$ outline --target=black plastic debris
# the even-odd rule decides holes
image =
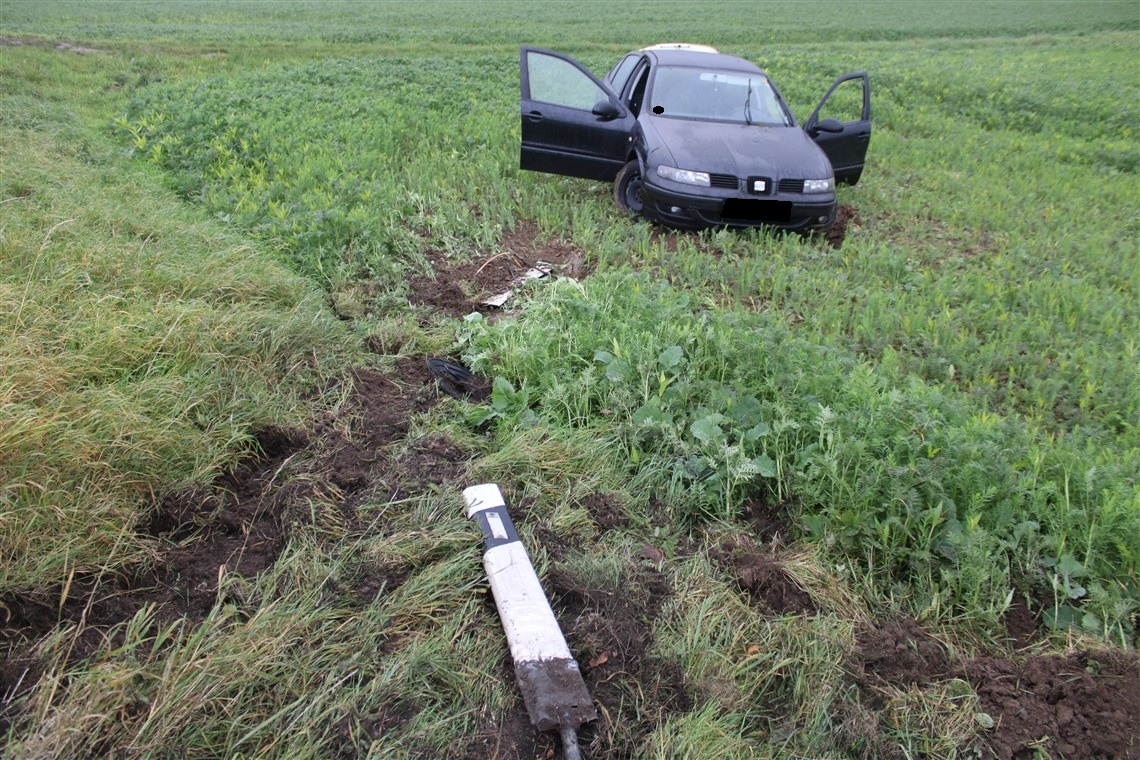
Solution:
[[[426,358],[426,366],[442,391],[453,398],[460,400],[470,395],[474,389],[475,377],[468,369],[459,364],[438,358]]]

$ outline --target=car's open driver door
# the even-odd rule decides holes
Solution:
[[[831,162],[837,182],[852,185],[857,183],[863,170],[871,134],[871,114],[869,77],[864,71],[844,75],[835,81],[805,124],[803,128],[824,151]]]
[[[610,89],[580,64],[567,56],[550,51],[523,46],[520,53],[521,113],[521,169],[611,182],[625,163],[629,152],[629,137],[636,119]]]

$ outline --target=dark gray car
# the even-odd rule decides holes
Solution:
[[[861,175],[871,134],[869,77],[862,71],[838,78],[801,129],[778,89],[755,64],[702,46],[665,44],[634,51],[623,57],[602,81],[569,56],[539,48],[521,47],[521,169],[615,182],[615,200],[621,207],[667,225],[685,228],[768,225],[800,231],[823,231],[834,223],[837,205],[834,183],[856,184]],[[820,116],[838,108],[844,120]]]

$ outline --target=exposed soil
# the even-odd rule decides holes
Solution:
[[[680,664],[654,654],[651,623],[670,594],[669,583],[664,572],[651,567],[630,565],[624,569],[619,589],[599,584],[573,574],[564,566],[556,566],[549,573],[545,584],[560,625],[578,660],[587,686],[598,708],[599,720],[582,727],[579,740],[587,757],[629,757],[643,738],[631,726],[659,725],[671,715],[692,710]]]
[[[334,757],[347,759],[363,757],[367,755],[370,743],[389,733],[397,732],[405,725],[423,708],[419,705],[396,698],[384,703],[378,711],[367,716],[362,716],[353,712],[341,719],[336,726],[337,742],[337,750]]]
[[[592,493],[579,500],[579,506],[589,512],[600,529],[606,531],[627,527],[630,523],[627,515],[622,508],[617,497],[608,493]]]
[[[1024,658],[985,656],[961,662],[951,662],[947,648],[913,621],[905,618],[861,632],[850,669],[873,710],[884,709],[875,687],[914,687],[954,678],[967,679],[979,697],[978,711],[993,720],[993,727],[984,731],[982,737],[994,755],[1002,760],[1031,760],[1039,749],[1047,756],[1076,760],[1099,760],[1140,757],[1140,656],[1133,652],[1111,651],[1032,655]]]
[[[670,253],[676,253],[678,249],[678,240],[679,236],[694,233],[674,230],[661,226],[652,225],[649,232],[650,238],[654,243],[663,244],[666,251]]]
[[[529,760],[535,759],[552,760],[558,755],[559,742],[555,738],[555,732],[537,732],[531,724],[521,696],[507,714],[499,717],[489,714],[482,717],[477,733],[463,748],[448,754],[449,760]],[[505,665],[503,670],[510,670]]]
[[[840,204],[837,211],[836,220],[826,236],[829,243],[833,248],[837,249],[841,247],[846,237],[849,227],[853,226],[858,227],[862,221],[856,208],[847,204]]]
[[[1034,614],[1023,600],[1016,600],[1010,607],[1003,616],[1002,620],[1006,628],[1008,637],[1014,648],[1020,649],[1028,646],[1040,638],[1041,632],[1040,628],[1041,624],[1040,615]]]
[[[292,454],[307,444],[304,434],[272,428],[261,432],[257,439],[261,453],[240,464],[208,488],[194,489],[167,496],[151,510],[149,519],[140,527],[143,534],[159,539],[154,563],[127,572],[76,577],[66,591],[61,587],[36,595],[12,595],[2,600],[9,614],[0,632],[0,647],[8,657],[19,660],[23,651],[61,623],[78,627],[74,656],[82,658],[98,647],[113,626],[127,621],[145,605],[154,604],[156,620],[165,621],[179,618],[202,620],[217,599],[218,580],[228,573],[251,578],[273,564],[287,535],[281,511],[286,494],[272,487],[274,474]]]
[[[459,481],[470,454],[441,435],[410,443],[406,452],[394,459],[386,447],[407,437],[410,415],[433,406],[440,397],[422,358],[402,358],[392,374],[362,368],[352,372],[346,401],[335,415],[314,421],[309,432],[269,428],[256,435],[256,451],[208,486],[171,493],[149,508],[139,532],[156,540],[154,562],[123,572],[75,577],[66,590],[59,586],[42,593],[10,595],[0,600],[5,616],[0,627],[0,734],[9,726],[11,707],[34,686],[45,666],[33,653],[35,644],[60,624],[76,627],[73,662],[92,653],[116,627],[129,620],[145,605],[154,605],[157,621],[201,621],[219,599],[219,579],[232,573],[250,579],[272,567],[288,540],[292,526],[315,519],[334,522],[344,530],[360,530],[354,506],[373,494],[394,498],[423,492],[430,487]],[[403,582],[407,571],[397,568],[366,571],[344,594],[364,605]],[[329,507],[314,519],[314,503]]]
[[[1001,760],[1034,758],[1034,749],[1042,749],[1050,756],[1073,760],[1087,758],[1140,758],[1140,661],[1134,653],[1081,651],[1066,655],[1033,655],[1021,662],[985,657],[965,663],[965,674],[979,695],[979,709],[994,719],[995,727],[986,733],[989,745]]]
[[[792,526],[788,513],[791,506],[790,500],[773,503],[755,498],[745,501],[743,518],[751,528],[757,539],[765,543],[771,543],[778,546],[792,536]]]
[[[443,435],[432,435],[413,443],[406,452],[396,460],[396,470],[399,474],[399,479],[392,492],[392,499],[398,499],[406,496],[424,492],[433,486],[445,483],[458,483],[470,456],[468,452]]]
[[[0,750],[2,750],[5,742],[5,737],[15,717],[12,711],[18,700],[31,691],[44,673],[45,667],[43,660],[26,650],[19,653],[6,653],[4,658],[0,661]]]
[[[518,287],[512,283],[541,261],[550,267],[550,277],[564,276],[578,279],[589,274],[581,252],[559,240],[538,241],[538,228],[531,222],[521,222],[500,240],[499,250],[466,263],[452,264],[439,252],[428,250],[428,256],[434,270],[434,277],[411,279],[409,301],[413,305],[431,308],[433,312],[453,318],[461,317],[474,311],[495,313],[502,309],[481,303],[485,299]],[[512,304],[508,301],[503,308],[509,309]]]
[[[859,676],[873,682],[904,686],[927,683],[951,677],[952,670],[945,647],[922,629],[916,621],[907,618],[885,623],[882,627],[866,630],[858,635],[856,655]]]
[[[740,545],[727,544],[710,553],[713,560],[731,575],[739,588],[747,593],[753,604],[767,615],[814,614],[817,609],[810,595],[800,587],[783,568],[775,551],[770,548],[759,548],[746,541]]]

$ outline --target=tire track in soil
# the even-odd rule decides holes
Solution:
[[[269,428],[256,434],[258,452],[206,487],[170,494],[154,507],[141,531],[163,542],[156,562],[146,568],[72,580],[67,601],[60,605],[61,587],[36,595],[11,595],[1,600],[8,614],[0,633],[0,734],[10,725],[9,708],[38,681],[46,666],[34,653],[34,645],[61,623],[82,626],[73,655],[77,659],[94,652],[112,627],[125,622],[146,604],[156,605],[158,621],[203,619],[217,599],[219,569],[251,578],[272,566],[288,539],[290,522],[308,513],[307,499],[322,487],[338,496],[343,520],[354,523],[354,506],[386,489],[393,500],[460,476],[468,454],[440,436],[416,443],[395,463],[378,450],[407,436],[409,415],[430,408],[438,399],[422,360],[402,358],[392,375],[357,368],[348,400],[336,418],[315,421],[310,431]],[[1019,658],[981,657],[958,665],[948,661],[945,649],[915,622],[904,618],[861,632],[850,669],[874,712],[883,709],[875,685],[914,687],[956,677],[969,680],[979,697],[978,709],[994,718],[995,727],[982,736],[1001,760],[1030,757],[1038,745],[1072,759],[1140,756],[1132,745],[1140,731],[1140,665],[1134,653],[1081,651]],[[554,606],[568,639],[584,661],[582,670],[595,701],[618,720],[640,691],[659,720],[692,708],[679,665],[648,656],[653,640],[645,621],[655,616],[669,593],[667,583],[640,569],[632,572],[631,593],[594,589],[557,567],[549,578]],[[554,264],[555,274],[586,275],[580,252],[559,242],[535,243],[536,226],[524,222],[502,241],[503,256],[453,267],[438,259],[435,277],[412,281],[410,302],[451,318],[482,309],[478,299],[506,288],[513,277],[539,259]],[[772,551],[750,545],[722,548],[712,556],[765,613],[813,614],[812,598],[791,580]],[[465,758],[550,757],[555,741],[530,727],[521,698],[505,716],[489,716],[468,746]],[[789,532],[784,505],[756,504],[747,505],[747,520],[760,541],[772,541]],[[365,571],[352,591],[365,605],[382,589],[393,590],[407,578],[403,574]],[[1037,638],[1037,622],[1026,608],[1015,608],[1005,618],[1012,639],[1023,647]],[[604,740],[614,752],[634,745],[613,726],[584,726],[583,741],[595,753]],[[368,721],[368,732],[398,730],[412,710],[402,703]],[[858,214],[845,208],[828,241],[838,248],[849,220],[858,223]],[[541,534],[555,559],[576,547],[561,547],[553,535]],[[290,478],[278,477],[294,457],[308,462]],[[615,511],[604,496],[595,511],[606,523]],[[505,680],[511,680],[509,662],[504,661]]]
[[[335,415],[313,421],[306,431],[271,427],[257,433],[255,451],[209,485],[171,493],[147,508],[139,531],[157,542],[155,561],[147,566],[73,578],[62,604],[63,586],[0,598],[6,617],[0,628],[0,735],[10,727],[22,698],[33,689],[48,667],[34,652],[38,642],[62,625],[76,627],[72,663],[89,656],[105,643],[111,631],[129,620],[146,605],[154,605],[156,622],[201,622],[218,600],[219,580],[227,573],[252,579],[273,566],[296,524],[310,522],[313,500],[332,505],[339,513],[334,517],[350,530],[360,530],[354,507],[370,498],[401,499],[451,481],[456,487],[471,455],[441,435],[415,442],[395,461],[382,449],[406,437],[411,415],[431,408],[441,397],[422,357],[401,357],[392,374],[359,367],[349,373],[347,399]],[[552,264],[552,274],[578,277],[587,273],[580,251],[559,241],[537,242],[537,225],[523,221],[500,242],[501,253],[485,261],[453,266],[440,261],[435,276],[411,282],[412,302],[451,318],[487,309],[477,299],[506,289],[517,275],[539,260]],[[503,722],[494,743],[513,750],[523,746],[553,746],[550,737],[535,735],[520,701]],[[363,605],[404,583],[407,572],[364,569],[350,592]],[[404,723],[409,708],[401,704],[367,722],[367,731],[392,731]],[[489,397],[490,383],[478,377],[467,400],[480,404]]]
[[[155,560],[145,566],[74,577],[66,590],[60,585],[37,593],[11,594],[0,600],[6,615],[0,630],[0,734],[10,727],[18,701],[30,692],[47,667],[35,653],[36,644],[60,626],[73,626],[76,630],[71,655],[73,663],[90,655],[103,645],[114,628],[130,620],[142,607],[153,604],[158,624],[184,620],[191,624],[202,621],[219,600],[219,580],[228,573],[251,579],[273,566],[295,526],[311,521],[311,504],[323,503],[335,510],[333,517],[348,529],[356,527],[355,505],[384,491],[389,500],[425,491],[428,484],[458,478],[470,454],[440,436],[417,442],[396,461],[382,450],[407,435],[410,415],[430,408],[440,399],[422,358],[401,358],[392,375],[358,367],[350,373],[348,398],[335,415],[315,420],[308,431],[268,428],[256,434],[256,452],[208,485],[171,493],[149,508],[138,531],[155,541]],[[378,585],[390,590],[404,578],[386,578]],[[487,395],[484,382],[471,400],[478,402]],[[358,590],[365,595],[376,579],[365,579]]]

